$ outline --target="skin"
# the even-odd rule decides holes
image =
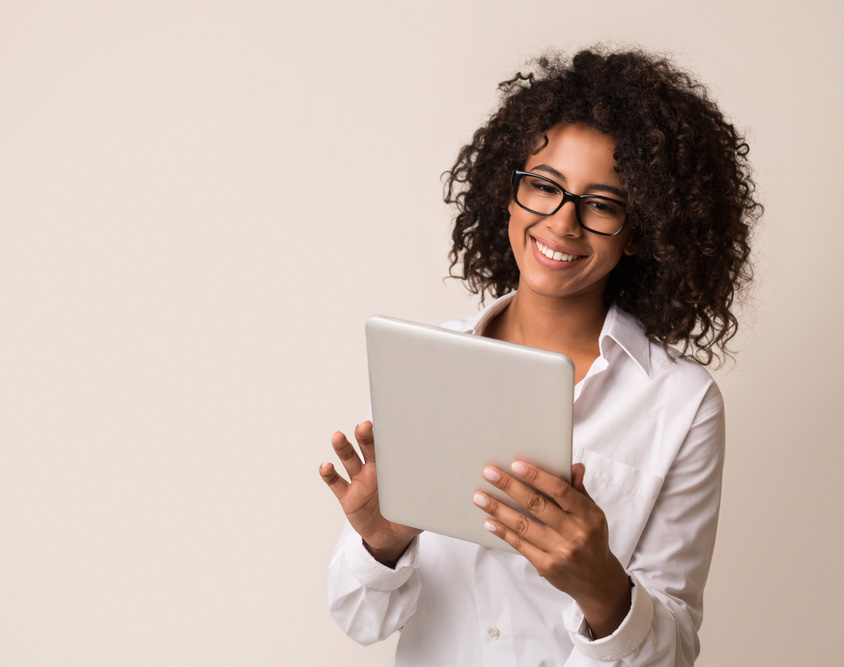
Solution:
[[[636,253],[636,239],[630,228],[615,237],[600,236],[584,230],[577,221],[573,202],[568,202],[551,217],[537,216],[510,202],[509,237],[520,272],[518,290],[507,309],[489,324],[484,336],[565,354],[574,360],[576,381],[580,381],[599,354],[598,339],[607,311],[603,296],[609,275],[623,255]],[[488,516],[485,527],[520,552],[549,584],[571,596],[579,604],[596,639],[612,633],[626,616],[631,604],[630,582],[622,566],[609,549],[607,520],[583,486],[584,465],[574,464],[571,484],[525,462],[515,461],[509,471],[487,466],[483,471],[484,478],[526,509],[528,518],[478,490],[472,499]],[[378,509],[372,424],[366,421],[354,431],[363,459],[340,431],[334,434],[332,444],[350,479],[347,483],[328,462],[319,467],[321,476],[336,495],[348,519],[375,558],[391,567],[420,531],[386,521]],[[584,125],[559,124],[547,132],[548,143],[527,160],[526,170],[546,175],[574,194],[600,194],[624,200],[613,157],[614,139]],[[556,262],[541,255],[536,246],[537,240],[556,251],[578,256],[573,262]]]
[[[332,446],[349,477],[348,482],[338,474],[331,463],[323,463],[320,467],[320,475],[338,499],[349,523],[362,538],[366,547],[376,560],[392,567],[408,547],[412,539],[422,531],[388,521],[380,514],[377,484],[374,439],[371,421],[366,421],[355,427],[355,437],[362,456],[362,460],[343,432],[335,432],[332,438]]]
[[[518,290],[506,311],[494,320],[484,335],[503,340],[566,354],[575,362],[576,380],[580,382],[599,353],[598,339],[607,311],[603,297],[609,274],[624,254],[633,255],[636,250],[636,239],[629,227],[616,237],[601,236],[584,230],[577,221],[574,204],[569,202],[553,215],[545,217],[530,213],[511,201],[510,205],[509,238],[520,273]],[[525,170],[548,176],[574,194],[598,194],[623,199],[620,181],[614,170],[614,141],[607,135],[583,125],[558,124],[547,132],[548,143],[527,161]],[[550,260],[539,253],[535,240],[552,249],[579,256],[573,262],[561,262]]]

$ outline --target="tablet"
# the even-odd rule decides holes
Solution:
[[[383,516],[392,521],[503,550],[514,550],[482,527],[487,515],[472,503],[473,491],[481,489],[512,506],[512,501],[485,481],[480,473],[488,463],[506,470],[515,459],[522,459],[570,481],[574,366],[565,355],[382,316],[372,316],[365,325],[380,507]]]

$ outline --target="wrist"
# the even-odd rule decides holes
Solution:
[[[362,540],[364,548],[369,552],[372,557],[380,563],[392,569],[394,569],[398,561],[408,548],[413,538],[408,539],[410,540],[396,542],[382,547],[375,547],[367,542],[365,539]]]
[[[627,574],[619,565],[619,570],[596,595],[577,601],[595,639],[609,636],[619,627],[629,613],[632,602],[632,582]]]

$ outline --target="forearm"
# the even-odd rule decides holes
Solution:
[[[409,546],[393,570],[378,562],[366,551],[360,537],[347,525],[336,548],[328,569],[328,599],[330,612],[340,627],[351,637],[360,643],[366,645],[385,639],[399,629],[415,612],[421,585],[416,567],[417,555],[415,542]]]
[[[603,586],[590,597],[577,600],[581,610],[594,638],[602,638],[610,635],[621,625],[631,608],[632,597],[631,592],[632,584],[627,574],[619,563],[615,560],[616,567],[612,575],[606,579]]]
[[[698,631],[702,622],[703,593],[714,548],[720,496],[724,444],[723,417],[719,394],[715,388],[700,410],[664,481],[645,528],[637,539],[636,548],[625,567],[635,585],[630,612],[611,635],[599,639],[597,633],[590,635],[586,617],[579,608],[571,608],[566,625],[576,649],[566,667],[596,666],[615,659],[622,665],[692,666],[699,651]]]
[[[633,577],[632,600],[631,608],[617,629],[610,635],[599,638],[592,635],[579,606],[572,606],[565,615],[565,622],[575,648],[564,667],[605,667],[609,664],[628,667],[692,667],[699,651],[698,625],[686,605],[677,599],[647,589],[643,583]]]

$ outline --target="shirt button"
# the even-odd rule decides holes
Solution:
[[[489,628],[488,633],[491,638],[495,640],[499,638],[500,636],[500,630],[496,627],[493,627]]]

